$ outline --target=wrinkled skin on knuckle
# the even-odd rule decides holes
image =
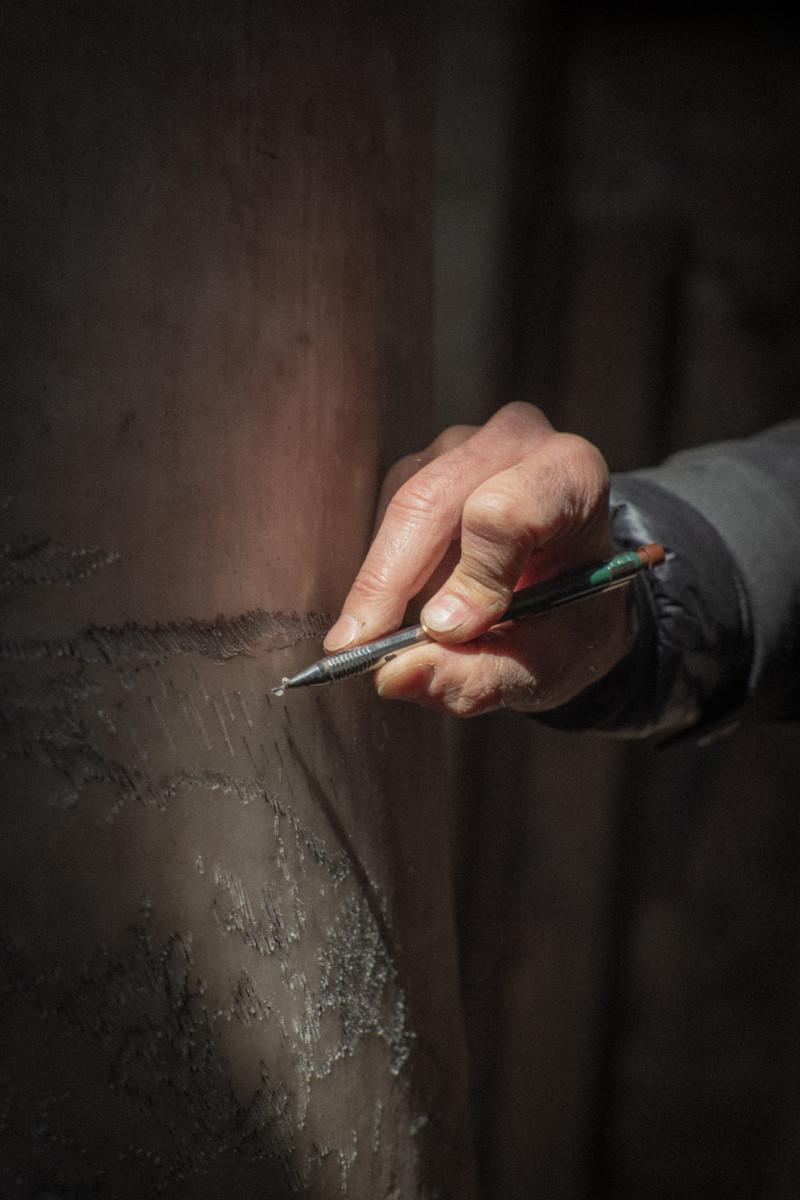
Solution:
[[[511,488],[495,485],[480,489],[469,497],[464,507],[463,518],[463,529],[472,537],[491,546],[523,546],[531,535],[526,513],[525,498]]]
[[[443,504],[447,501],[448,485],[448,477],[444,475],[433,464],[418,472],[403,484],[396,492],[390,504],[391,517],[394,523],[401,526],[408,524],[419,526],[426,526],[441,520],[443,513]]]
[[[438,697],[442,710],[455,717],[466,719],[481,715],[502,706],[500,688],[497,681],[485,674],[478,665],[470,667],[465,677],[444,682]]]
[[[452,716],[467,719],[506,707],[513,707],[513,698],[533,686],[533,681],[524,663],[502,654],[502,644],[496,649],[494,636],[488,635],[480,641],[445,654],[438,661],[427,702],[428,706]]]
[[[390,504],[400,490],[412,482],[418,475],[439,458],[458,448],[477,431],[477,427],[463,425],[451,427],[441,433],[430,446],[421,452],[404,456],[392,465],[387,472],[382,483],[376,509],[373,537],[377,531]]]
[[[580,523],[591,520],[599,513],[607,510],[609,483],[608,468],[599,450],[584,438],[571,434],[559,435],[565,482],[563,488],[565,496],[570,496],[572,501],[570,515],[573,521]]]
[[[350,598],[360,604],[370,606],[377,603],[385,604],[386,600],[387,583],[385,572],[381,567],[368,559],[362,567],[351,588]]]
[[[508,603],[513,588],[529,557],[535,535],[527,518],[524,497],[504,488],[476,493],[468,501],[463,514],[462,541],[462,559],[456,572],[455,583],[478,595],[477,599],[495,606]]]
[[[451,485],[450,473],[437,458],[429,462],[422,456],[412,456],[402,460],[391,469],[384,481],[378,503],[375,524],[375,537],[385,522],[396,537],[399,531],[405,531],[405,535],[420,529],[426,529],[441,520]]]

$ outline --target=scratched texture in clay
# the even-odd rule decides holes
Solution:
[[[135,0],[119,5],[7,0],[2,27],[4,205],[0,206],[3,415],[0,460],[0,1197],[15,1200],[284,1200],[467,1200],[472,1193],[463,1047],[457,986],[447,803],[438,724],[406,706],[381,706],[368,678],[279,700],[270,689],[320,655],[320,634],[345,594],[368,544],[382,464],[429,441],[432,32],[428,4],[377,7],[366,0]]]
[[[78,1196],[192,1195],[193,1182],[248,1165],[268,1195],[425,1196],[414,1145],[429,1116],[414,1099],[407,1068],[416,1041],[396,967],[387,902],[337,816],[337,799],[292,749],[291,710],[268,696],[264,663],[294,642],[318,636],[321,620],[259,613],[211,626],[187,621],[170,627],[89,629],[67,640],[0,643],[0,753],[5,760],[12,833],[3,842],[2,1022],[8,1040],[2,1075],[2,1195],[45,1196],[57,1185]],[[39,796],[28,800],[22,780],[33,769]],[[63,862],[75,862],[82,886],[72,889]]]

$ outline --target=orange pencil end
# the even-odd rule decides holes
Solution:
[[[651,543],[641,547],[637,550],[637,554],[642,564],[645,568],[650,569],[664,562],[666,557],[666,553],[664,547],[659,543]]]

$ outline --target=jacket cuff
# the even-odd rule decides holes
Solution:
[[[562,707],[536,715],[536,719],[554,728],[588,730],[624,737],[656,737],[669,740],[690,733],[705,741],[721,735],[738,723],[737,715],[746,700],[753,644],[747,595],[734,558],[712,525],[691,505],[650,480],[631,475],[613,475],[610,504],[613,543],[620,551],[659,541],[667,550],[667,561],[653,571],[642,572],[633,582],[639,629],[634,650],[608,674]]]

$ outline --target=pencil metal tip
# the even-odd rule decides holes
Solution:
[[[281,684],[271,689],[272,694],[277,697],[281,697],[285,694],[286,690],[291,684],[291,680],[287,677],[283,677]]]

